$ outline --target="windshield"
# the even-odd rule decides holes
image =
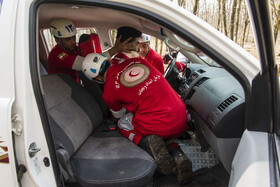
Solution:
[[[198,52],[200,53],[196,53],[197,58],[198,57],[205,62],[208,66],[217,67],[222,67],[217,63],[204,53],[202,52]]]
[[[177,47],[176,49],[174,48],[176,47],[172,46],[167,42],[166,42],[169,47],[172,48],[173,48],[173,50],[177,50],[178,47],[179,50],[182,51],[187,51],[194,54],[204,63],[209,66],[216,67],[222,67],[218,64],[203,52],[190,43],[181,38],[181,37],[168,31],[167,32],[165,31],[169,37],[168,39],[172,41],[176,46]],[[197,62],[192,62],[195,63]],[[184,58],[186,58],[185,56]]]

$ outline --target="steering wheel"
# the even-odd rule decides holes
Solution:
[[[177,78],[178,79],[179,72],[176,65],[176,58],[174,58],[171,63],[170,63],[166,69],[166,70],[163,75],[168,82],[175,91],[177,91],[178,87],[179,87],[178,84]]]

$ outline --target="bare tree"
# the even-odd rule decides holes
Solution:
[[[241,8],[241,4],[242,0],[238,0],[238,4],[237,7],[238,5],[237,12],[237,13],[235,25],[235,30],[234,39],[236,40],[233,40],[237,43],[238,34],[239,24],[240,12]]]
[[[160,40],[160,51],[159,53],[162,57],[163,55],[163,40]]]
[[[274,18],[273,29],[275,42],[275,44],[277,39],[280,23],[280,0],[277,5],[277,6],[275,5],[274,0],[271,1],[271,2],[274,14]]]
[[[196,15],[197,13],[199,2],[199,0],[195,0],[194,3],[193,10],[193,14]]]
[[[246,8],[245,15],[244,24],[243,33],[241,46],[243,47],[244,45],[245,40],[246,36],[246,33],[247,27],[250,22],[248,12]]]
[[[237,0],[233,0],[231,15],[230,24],[230,37],[233,41],[234,33],[234,28],[235,24],[234,26],[235,20],[236,10],[237,4]]]
[[[217,0],[218,4],[218,16],[217,27],[216,27],[218,31],[220,27],[220,21],[221,15],[220,17],[221,13],[221,0]]]
[[[224,32],[226,36],[228,35],[227,30],[227,23],[226,8],[226,0],[222,0],[222,12],[223,18],[224,28]]]
[[[178,0],[178,5],[184,8],[186,8],[186,4],[185,0]]]
[[[155,50],[158,54],[158,38],[156,38],[155,43]]]

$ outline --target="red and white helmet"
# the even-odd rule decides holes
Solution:
[[[142,43],[149,42],[151,38],[151,36],[146,34],[142,34],[142,35],[139,39],[139,43]]]
[[[50,24],[50,30],[51,34],[58,38],[66,38],[71,37],[75,35],[76,35],[76,29],[74,25],[70,20],[63,18],[55,18],[57,19],[53,19]]]
[[[88,79],[92,80],[98,76],[99,75],[103,76],[104,74],[110,66],[111,65],[106,56],[102,54],[94,53],[89,53],[85,58],[82,64],[82,71]]]

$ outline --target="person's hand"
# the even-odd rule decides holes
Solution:
[[[110,55],[111,56],[112,56],[117,53],[122,52],[129,52],[129,47],[128,42],[132,39],[131,37],[126,39],[125,41],[121,42],[120,41],[122,37],[121,35],[116,41],[114,46],[108,51]]]
[[[165,64],[169,64],[171,61],[172,60],[167,61],[166,59],[163,59],[163,63]]]
[[[166,54],[165,56],[164,54],[163,60],[164,64],[169,64],[171,61],[172,60],[170,56],[168,55],[170,54]]]

